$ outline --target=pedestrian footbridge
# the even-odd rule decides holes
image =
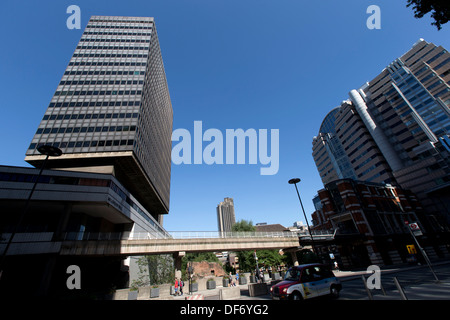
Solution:
[[[233,251],[294,248],[299,247],[299,238],[297,233],[287,232],[172,232],[164,235],[158,234],[142,233],[134,234],[127,238],[118,240],[111,239],[105,239],[105,235],[94,240],[92,237],[85,240],[66,240],[62,242],[60,253],[62,255],[81,255],[85,256],[112,255],[122,255],[127,256],[159,254],[175,253],[180,252],[200,252]]]
[[[41,233],[19,233],[15,235],[7,254],[12,255],[53,253],[65,256],[136,256],[158,254],[176,254],[182,252],[202,252],[235,251],[272,249],[297,249],[308,248],[312,239],[315,240],[332,239],[334,234],[320,234],[316,233],[311,236],[305,232],[215,232],[211,231],[193,232],[185,232],[177,231],[162,233],[93,233],[67,233],[57,236],[51,232]],[[9,238],[7,234],[3,234],[0,243],[0,253],[5,245]]]

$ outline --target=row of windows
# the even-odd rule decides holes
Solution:
[[[90,95],[141,95],[143,91],[139,90],[90,90],[86,91],[82,90],[80,91],[76,90],[78,91],[56,91],[54,95],[55,96],[76,96],[83,95],[81,96]]]
[[[388,76],[389,76],[389,73],[387,72],[386,71],[385,75],[378,80],[374,83],[370,83],[370,88],[371,90],[382,81]],[[384,85],[380,85],[379,87],[372,92],[372,96],[373,95],[379,90],[384,87]]]
[[[80,133],[91,132],[127,132],[136,130],[136,126],[98,126],[94,127],[93,125],[89,127],[83,127],[49,128],[39,128],[36,132],[36,134],[56,134],[73,133],[77,133],[82,132]]]
[[[77,114],[55,115],[44,115],[43,120],[72,120],[95,119],[125,119],[138,118],[138,113],[89,113],[85,114]]]
[[[430,91],[437,86],[442,83],[443,83],[443,82],[439,80],[435,82],[426,88],[428,89],[426,90]]]
[[[385,170],[383,170],[373,176],[367,179],[366,181],[370,182],[384,174],[388,172]],[[384,181],[385,184],[390,183],[390,178]]]
[[[112,62],[94,61],[90,62],[82,61],[77,61],[75,62],[71,62],[70,61],[69,66],[146,66],[147,62]]]
[[[435,70],[437,70],[446,64],[450,62],[450,58],[448,58],[433,68]]]
[[[437,75],[433,72],[432,73],[422,79],[421,82],[424,83],[431,78]]]
[[[345,134],[340,135],[339,138],[341,141],[342,146],[343,145],[359,131],[362,127],[358,127],[350,133],[347,137],[345,137],[347,138],[342,140],[342,138],[344,135]],[[352,125],[357,123],[356,120]],[[346,131],[347,133],[350,128],[349,128]]]
[[[417,72],[416,71],[416,76],[417,76],[424,71],[429,69],[428,66],[425,66]],[[442,78],[443,78],[449,74],[450,74],[450,69],[449,69],[440,74],[441,79]],[[432,72],[430,75],[421,80],[421,82],[424,82],[434,76],[436,75]]]
[[[79,45],[75,48],[78,49],[93,49],[112,50],[149,50],[149,47],[147,46],[117,46],[119,45],[111,46],[100,46],[102,45],[96,46],[97,45],[90,46],[82,45],[84,46]]]
[[[346,151],[350,148],[364,136],[364,132],[362,133],[357,137],[346,147],[343,149]]]
[[[449,88],[445,88],[439,92],[435,94],[436,97],[440,97],[439,96],[444,94],[448,92],[449,90],[450,92],[450,89]]]
[[[131,29],[140,30],[150,30],[154,28],[153,26],[128,26],[120,25],[114,24],[116,25],[87,25],[86,28],[95,29],[95,28],[104,29],[116,29],[127,30]]]
[[[89,23],[96,22],[116,23],[148,23],[152,24],[153,22],[153,20],[127,20],[119,19],[121,20],[115,19],[99,19],[93,18],[89,20]]]
[[[137,84],[141,85],[145,84],[143,80],[113,80],[68,80],[66,81],[62,81],[58,84],[61,85],[111,85],[133,85],[131,84],[137,85]]]
[[[111,189],[114,191],[127,203],[135,210],[144,218],[154,227],[159,231],[165,233],[165,231],[161,228],[159,224],[149,217],[145,211],[140,208],[137,204],[132,201],[130,197],[125,194],[119,187],[114,184],[114,182],[111,182]]]
[[[51,144],[55,147],[63,149],[67,148],[96,147],[122,146],[132,146],[135,141],[131,139],[127,140],[125,139],[123,140],[110,140],[88,141],[74,141],[66,142],[68,141],[58,142],[54,142]],[[43,145],[44,144],[31,143],[29,147],[30,150],[33,150]]]
[[[444,50],[443,50],[432,58],[427,61],[426,63],[429,64],[434,61],[442,55],[448,51]]]
[[[129,32],[127,31],[117,32],[94,31],[86,31],[82,34],[85,35],[123,35],[142,36],[149,36],[153,33],[149,32]]]
[[[364,150],[366,151],[362,153],[351,161],[352,165],[354,163],[364,156],[370,151],[373,149],[375,149],[375,147],[374,146],[370,146],[367,150]]]
[[[413,57],[417,55],[417,54],[423,50],[428,47],[428,44],[425,44],[424,46],[415,53],[405,60],[405,63],[409,61],[408,60],[412,59]]]
[[[122,106],[138,106],[140,105],[140,101],[107,101],[92,101],[88,102],[86,101],[84,102],[53,102],[49,104],[49,108],[70,107],[94,107],[117,106],[115,107]]]
[[[148,54],[129,54],[131,53],[125,54],[119,54],[113,53],[115,54],[110,54],[88,53],[77,53],[73,54],[73,57],[109,57],[128,58],[147,58],[148,56]]]
[[[106,179],[88,178],[69,177],[63,176],[57,176],[41,175],[37,182],[40,184],[48,184],[71,185],[87,186],[108,187],[122,198],[129,205],[148,221],[152,225],[162,232],[165,231],[154,221],[149,217],[147,213],[138,206],[122,189],[112,181]],[[17,182],[27,182],[31,183],[36,181],[37,175],[29,174],[0,172],[0,181]]]
[[[415,66],[413,65],[420,61],[422,61],[425,56],[426,56],[434,50],[437,48],[433,48],[431,49],[425,53],[419,58],[414,62],[411,65],[411,67]]]
[[[365,147],[367,142],[363,144],[359,144],[353,151],[348,154],[349,159],[350,158],[359,150],[364,147]]]
[[[355,171],[360,169],[361,168],[365,165],[367,164],[378,156],[380,155],[377,153],[375,154],[374,154],[370,157],[364,161],[360,164],[354,167],[354,169]]]
[[[109,70],[85,71],[67,71],[69,70],[65,71],[64,75],[145,75],[145,71],[113,71]]]
[[[94,186],[98,186],[109,187],[109,181],[104,179],[82,178],[75,177],[57,176],[41,175],[37,182],[41,184],[54,184],[73,185]],[[0,172],[0,181],[17,182],[35,182],[37,175],[30,174],[16,173],[12,173]]]
[[[150,39],[126,39],[110,38],[112,39],[104,38],[81,38],[79,42],[111,42],[120,43],[118,42],[127,43],[149,43],[150,41]]]

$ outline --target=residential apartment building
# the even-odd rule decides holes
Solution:
[[[232,198],[226,197],[228,198],[224,198],[224,201],[219,203],[216,209],[217,214],[218,228],[219,232],[228,232],[232,231],[232,227],[236,222],[235,215],[234,202]]]
[[[446,230],[450,224],[450,77],[450,55],[446,49],[420,39],[411,49],[384,69],[380,74],[357,90],[351,90],[349,94],[350,99],[345,101],[326,116],[317,136],[313,140],[313,156],[324,184],[340,179],[347,178],[363,181],[395,185],[414,192],[427,212],[425,224],[429,231],[440,232]]]

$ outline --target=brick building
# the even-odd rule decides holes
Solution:
[[[316,211],[312,214],[313,224],[312,230],[324,230],[337,231],[333,242],[316,245],[316,250],[324,255],[332,252],[343,268],[368,266],[372,264],[385,265],[407,262],[408,252],[406,246],[414,243],[405,221],[418,223],[425,235],[419,240],[430,258],[449,255],[449,251],[443,239],[438,239],[434,233],[426,231],[431,229],[423,218],[424,211],[414,194],[406,190],[389,185],[359,181],[348,179],[340,179],[326,184],[324,189],[318,191],[318,195],[315,200]]]

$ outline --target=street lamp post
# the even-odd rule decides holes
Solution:
[[[259,270],[258,259],[257,254],[255,249],[254,251],[254,256],[256,263],[256,274],[255,272],[256,279],[260,279],[260,274]]]
[[[191,275],[193,271],[192,264],[192,262],[188,262],[188,272],[189,280],[188,278],[189,282],[189,295],[191,295]]]
[[[308,221],[300,196],[297,186],[297,183],[301,181],[299,178],[293,178],[288,181],[289,184],[294,184],[301,206],[304,216],[307,226],[311,239],[312,249],[315,254],[315,249],[313,237],[310,229]]]
[[[57,157],[62,155],[62,151],[58,148],[54,147],[50,145],[43,145],[36,149],[41,153],[46,156],[38,174],[35,180],[32,188],[27,199],[24,207],[17,223],[14,228],[12,233],[10,236],[6,246],[3,252],[1,261],[0,262],[0,279],[1,279],[3,271],[4,262],[6,257],[7,252],[12,242],[12,240],[17,232],[28,210],[32,196],[35,190],[43,171],[50,156]]]

